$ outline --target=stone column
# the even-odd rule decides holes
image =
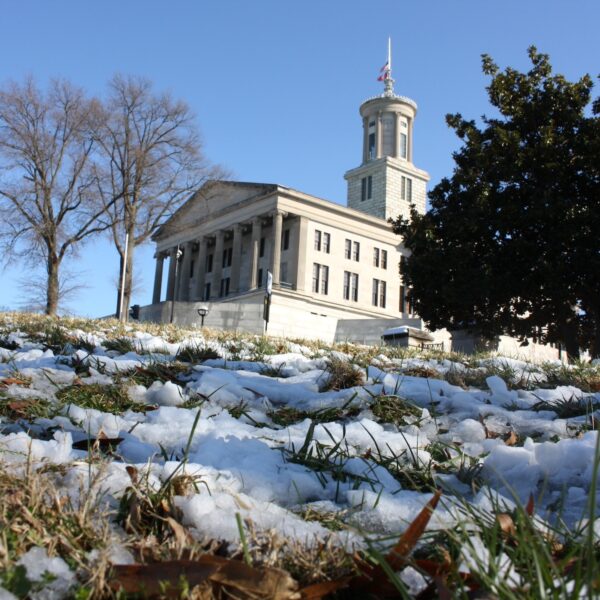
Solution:
[[[218,299],[220,294],[220,287],[222,276],[223,247],[224,245],[224,230],[220,230],[215,233],[215,248],[213,258],[213,272],[211,286],[211,295],[210,300]]]
[[[382,154],[382,116],[380,110],[377,115],[376,124],[376,157],[377,159],[381,158]]]
[[[175,294],[175,279],[176,273],[177,251],[177,247],[170,249],[169,254],[169,267],[167,289],[167,295],[166,299],[170,301],[174,300]]]
[[[296,290],[300,292],[304,292],[306,283],[306,270],[307,266],[306,262],[307,256],[307,237],[308,219],[303,216],[298,216],[297,221],[297,235],[296,256],[294,257],[296,265],[295,286]]]
[[[364,117],[363,120],[363,164],[369,160],[369,117]]]
[[[183,246],[183,258],[180,267],[178,294],[178,299],[181,301],[189,301],[190,273],[190,267],[192,251],[192,242],[186,242]]]
[[[273,243],[271,255],[271,262],[270,269],[272,276],[274,286],[278,286],[280,283],[280,272],[281,252],[282,230],[282,226],[284,214],[282,211],[276,210],[273,214]]]
[[[401,148],[400,133],[401,135],[400,113],[396,112],[395,115],[395,151],[394,156],[397,158],[401,158]]]
[[[240,287],[240,269],[241,263],[242,241],[242,225],[238,223],[233,226],[232,258],[232,262],[230,276],[230,294],[234,294],[238,292]]]
[[[412,164],[413,160],[413,119],[409,117],[408,122],[407,145],[407,158]]]
[[[262,234],[262,217],[257,217],[252,220],[251,258],[250,290],[258,288],[258,269],[260,249],[260,242]]]
[[[206,266],[207,246],[208,240],[206,236],[202,236],[198,241],[199,246],[197,262],[195,266],[195,283],[194,292],[191,298],[196,301],[201,301],[203,297],[205,281],[205,272]]]
[[[155,304],[160,302],[162,286],[163,269],[164,259],[165,258],[163,254],[157,252],[156,257],[156,264],[154,284],[153,294],[153,298],[152,303]]]

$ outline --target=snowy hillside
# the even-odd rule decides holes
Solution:
[[[584,594],[590,583],[562,567],[541,580],[529,579],[528,558],[514,556],[524,517],[549,547],[548,560],[559,562],[565,557],[552,549],[584,535],[596,543],[588,522],[598,454],[595,416],[600,397],[600,368],[592,366],[534,365],[510,358],[403,354],[400,350],[345,345],[329,348],[307,343],[170,328],[122,326],[114,322],[60,322],[20,315],[0,316],[0,486],[6,490],[0,525],[15,534],[0,538],[2,599],[37,592],[42,597],[71,597],[86,589],[98,597],[112,594],[118,586],[108,575],[109,565],[160,562],[208,554],[239,558],[257,567],[285,568],[295,579],[286,597],[327,597],[324,587],[309,596],[306,586],[361,575],[360,559],[375,564],[417,518],[438,489],[442,496],[425,528],[390,577],[397,594],[436,598],[442,587],[461,593],[469,589],[524,590],[536,597],[535,586]],[[85,545],[71,547],[57,538],[68,534],[33,522],[18,509],[34,497],[32,478],[45,487],[38,507],[56,501],[56,511],[81,515],[84,506],[89,528]],[[434,579],[428,561],[445,575]],[[11,505],[10,498],[22,493],[25,499]],[[497,528],[493,549],[488,535]]]

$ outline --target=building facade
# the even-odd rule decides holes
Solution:
[[[339,321],[391,322],[419,325],[412,312],[398,271],[405,250],[387,220],[400,214],[408,216],[411,203],[424,213],[428,174],[413,164],[413,132],[417,107],[413,100],[394,94],[392,76],[388,72],[383,95],[366,100],[359,109],[363,124],[361,165],[345,174],[348,186],[347,207],[281,185],[227,181],[209,182],[194,194],[153,236],[156,246],[156,267],[152,305],[142,308],[142,318],[186,322],[194,318],[194,305],[207,302],[215,326],[255,330],[261,328],[262,301],[268,271],[272,274],[272,301],[269,330],[276,334],[300,337],[336,338]]]

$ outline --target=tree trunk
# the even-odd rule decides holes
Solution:
[[[135,240],[133,228],[129,233],[129,240],[127,246],[127,255],[125,259],[125,252],[119,252],[119,275],[117,292],[116,311],[115,316],[117,319],[121,315],[121,321],[127,321],[131,297],[133,280],[133,258],[135,246]],[[125,268],[125,274],[122,313],[121,310],[121,289],[123,281],[123,269]],[[125,266],[125,260],[127,264]]]
[[[51,316],[55,316],[57,313],[59,298],[59,261],[56,255],[50,254],[47,259],[47,300],[45,313]]]
[[[579,358],[579,345],[576,324],[571,320],[570,320],[561,325],[561,336],[567,355],[568,361],[573,362]]]
[[[115,314],[115,318],[119,319],[121,315],[121,288],[123,279],[124,259],[124,253],[118,250],[119,256],[119,270],[117,288],[116,309]]]

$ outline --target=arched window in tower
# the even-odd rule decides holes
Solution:
[[[382,116],[382,131],[383,135],[382,142],[382,152],[383,156],[393,156],[395,143],[395,115],[388,113]]]
[[[368,154],[369,160],[376,158],[376,125],[375,121],[370,121],[368,127]]]
[[[399,138],[400,142],[399,156],[404,159],[408,158],[407,157],[407,142],[408,134],[407,136],[408,129],[408,125],[406,119],[400,119],[400,134]]]

